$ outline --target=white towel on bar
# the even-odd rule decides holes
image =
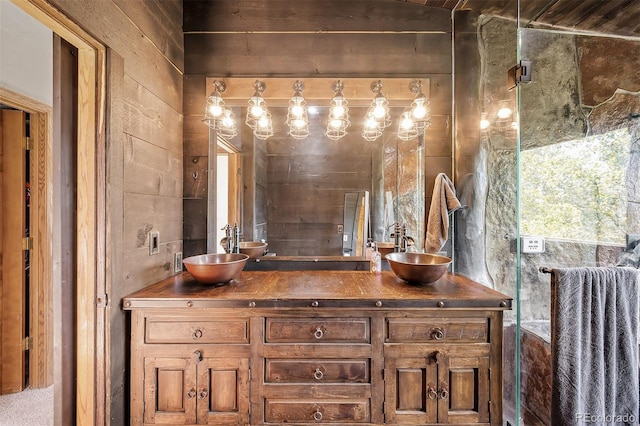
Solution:
[[[586,267],[576,268],[553,269],[551,283],[552,369],[552,388],[551,417],[553,425],[602,424],[638,424],[639,420],[638,325],[638,303],[639,271],[633,268],[621,267]]]
[[[461,204],[456,196],[456,192],[453,184],[446,174],[441,173],[436,176],[429,212],[425,238],[424,248],[427,253],[437,253],[442,249],[448,239],[449,221],[449,214],[460,208]]]

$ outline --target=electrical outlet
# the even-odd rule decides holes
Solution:
[[[149,253],[150,255],[154,255],[159,253],[159,231],[152,231],[150,232],[149,233]]]
[[[174,273],[178,274],[178,273],[182,272],[183,268],[182,259],[182,252],[176,252],[174,255]]]

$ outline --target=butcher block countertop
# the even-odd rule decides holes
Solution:
[[[227,308],[231,307],[266,308],[344,307],[349,308],[433,308],[496,309],[503,310],[511,308],[511,298],[463,276],[447,273],[440,280],[430,284],[409,284],[400,279],[391,271],[383,271],[379,276],[367,271],[246,271],[230,282],[219,285],[202,284],[194,280],[188,272],[182,272],[127,296],[123,300],[123,309],[128,310],[139,308],[171,308],[175,307],[198,308]]]

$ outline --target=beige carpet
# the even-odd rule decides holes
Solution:
[[[53,426],[53,405],[54,397],[53,386],[42,389],[27,389],[19,393],[0,396],[0,425],[5,426]]]

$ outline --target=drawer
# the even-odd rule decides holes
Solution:
[[[265,362],[265,382],[272,383],[369,383],[370,379],[370,364],[369,359],[351,359],[347,360],[339,359],[307,359],[303,360],[281,359],[267,359]]]
[[[265,402],[265,422],[271,423],[365,423],[370,421],[370,402],[368,399],[358,400],[317,400],[313,401],[297,400],[273,400],[267,399]]]
[[[205,319],[192,321],[187,321],[176,319],[147,319],[145,334],[145,343],[249,343],[249,328],[248,319],[243,318],[237,319],[224,319],[209,320]]]
[[[267,318],[266,325],[265,340],[269,343],[369,343],[370,339],[370,325],[369,318]]]
[[[385,341],[389,343],[398,342],[432,342],[441,341],[464,342],[487,342],[489,338],[488,333],[488,318],[387,318],[386,323],[386,332]]]

